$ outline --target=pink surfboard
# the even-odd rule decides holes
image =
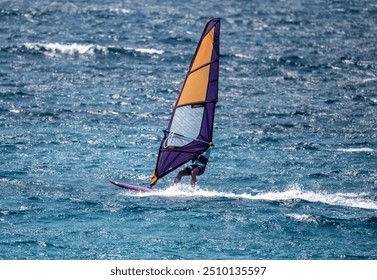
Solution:
[[[152,188],[139,186],[132,185],[124,183],[111,180],[109,180],[110,182],[111,183],[119,187],[136,191],[147,192],[157,192],[158,190]]]

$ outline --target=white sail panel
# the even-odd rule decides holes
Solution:
[[[203,115],[204,111],[204,107],[191,108],[193,106],[184,106],[176,109],[175,113],[170,130],[170,138],[166,144],[168,146],[172,146],[181,147],[193,141],[192,140],[197,138],[200,132]]]

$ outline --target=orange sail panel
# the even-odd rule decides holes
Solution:
[[[177,104],[179,106],[190,103],[197,103],[204,102],[206,98],[207,89],[208,85],[209,73],[210,67],[206,66],[196,71],[189,75],[187,79],[180,98]]]
[[[192,71],[199,67],[203,66],[202,65],[210,63],[211,61],[213,46],[214,33],[215,29],[213,27],[203,39],[200,45],[199,49],[191,67],[190,66],[190,71]]]

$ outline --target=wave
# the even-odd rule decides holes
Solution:
[[[107,48],[101,46],[90,44],[69,44],[49,43],[45,44],[33,43],[27,43],[23,45],[26,49],[44,53],[49,56],[54,56],[63,54],[70,55],[81,54],[94,55],[96,51],[99,52],[108,53]]]
[[[1,48],[2,51],[15,52],[19,51],[24,52],[41,53],[45,55],[50,57],[54,57],[63,55],[67,55],[71,56],[78,55],[93,56],[99,54],[106,55],[110,54],[123,53],[137,55],[160,55],[164,53],[164,51],[151,48],[133,48],[129,47],[109,46],[105,46],[93,44],[82,44],[74,43],[70,44],[54,43],[26,43],[19,46],[6,47]]]
[[[318,224],[318,218],[315,217],[315,216],[307,214],[289,214],[286,216],[292,219],[300,222],[304,222]]]
[[[217,198],[240,199],[252,200],[273,201],[283,201],[300,200],[315,203],[321,203],[336,206],[358,208],[372,210],[377,210],[377,202],[371,198],[366,194],[346,193],[332,193],[308,191],[302,190],[300,187],[296,186],[291,187],[284,191],[278,192],[268,192],[256,194],[254,195],[245,193],[241,194],[228,193],[226,192],[211,191],[199,188],[193,189],[190,185],[177,184],[179,185],[172,186],[160,192],[148,193],[128,193],[127,195],[140,197],[145,196],[173,197],[188,198]]]
[[[342,152],[346,152],[350,153],[357,152],[373,152],[374,150],[370,148],[340,148],[342,149],[337,149],[337,151]]]

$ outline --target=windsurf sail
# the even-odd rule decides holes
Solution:
[[[212,141],[215,107],[218,97],[219,54],[220,19],[218,17],[207,22],[193,57],[181,90],[174,106],[171,117],[160,146],[157,161],[150,183],[151,187],[161,178],[194,158],[208,149]]]

